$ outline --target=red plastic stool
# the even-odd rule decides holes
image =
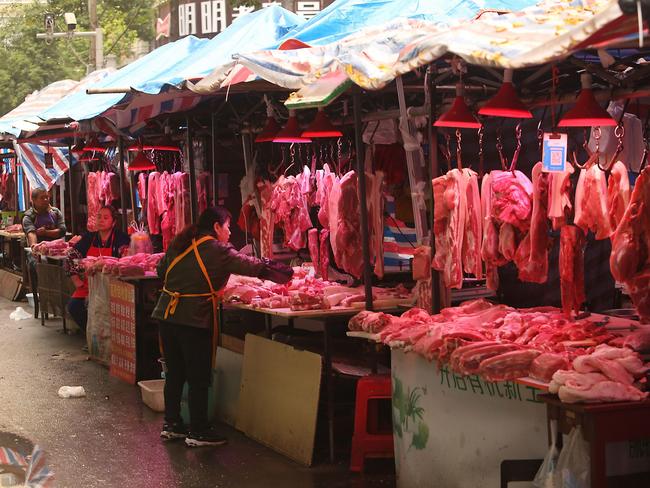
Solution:
[[[365,458],[394,458],[394,451],[392,431],[388,433],[377,433],[378,415],[376,402],[370,401],[385,399],[390,401],[392,397],[390,375],[373,375],[360,378],[357,383],[355,409],[354,431],[352,442],[350,470],[354,472],[363,472]]]

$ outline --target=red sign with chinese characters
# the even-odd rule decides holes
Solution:
[[[110,374],[132,384],[136,383],[136,320],[135,287],[131,284],[114,279],[110,280],[110,314],[111,336],[111,351]]]

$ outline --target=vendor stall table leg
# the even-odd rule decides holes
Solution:
[[[650,439],[650,401],[636,402],[625,402],[594,404],[567,404],[560,401],[557,397],[549,395],[540,395],[540,399],[547,403],[547,416],[549,421],[554,419],[558,421],[558,428],[561,433],[568,434],[575,426],[581,426],[586,441],[590,443],[591,459],[591,488],[603,488],[607,487],[606,458],[606,447],[608,443]]]

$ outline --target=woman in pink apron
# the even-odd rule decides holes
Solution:
[[[113,207],[105,206],[99,209],[97,220],[97,232],[86,232],[79,242],[73,246],[73,250],[70,255],[71,260],[89,257],[98,257],[105,256],[120,257],[124,255],[129,245],[130,239],[127,234],[116,228],[116,221],[117,213]],[[87,322],[87,307],[88,287],[87,280],[81,267],[72,265],[70,269],[70,274],[76,289],[68,303],[67,310],[80,328],[85,334]]]

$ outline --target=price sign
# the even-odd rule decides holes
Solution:
[[[543,165],[543,171],[548,172],[563,172],[566,170],[567,158],[567,134],[559,133],[544,133],[543,140],[543,155],[542,159]]]

